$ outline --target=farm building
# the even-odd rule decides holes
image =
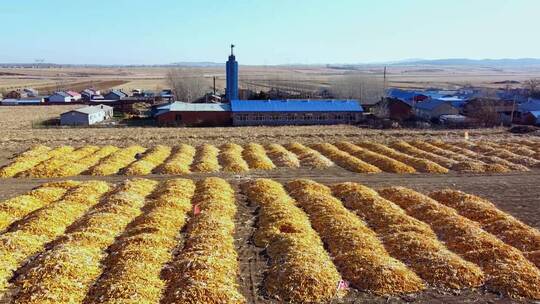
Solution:
[[[455,115],[460,114],[460,110],[454,106],[453,106],[451,102],[446,101],[437,99],[429,99],[429,100],[421,102],[416,103],[413,107],[416,116],[423,119],[429,120],[434,119],[438,119],[442,115]]]
[[[103,96],[105,100],[119,100],[128,96],[129,95],[120,90],[113,90]]]
[[[72,100],[72,96],[62,91],[58,91],[60,92],[56,92],[48,97],[48,101],[51,103],[64,103],[71,102]]]
[[[71,96],[73,102],[74,101],[78,101],[82,99],[82,97],[80,93],[73,91],[68,91],[64,92]]]
[[[413,102],[400,99],[391,98],[387,98],[383,103],[378,105],[378,107],[382,107],[386,108],[388,118],[395,120],[402,121],[409,119],[414,116],[413,107],[412,108]]]
[[[363,117],[363,109],[357,100],[231,100],[231,106],[233,125],[238,126],[273,125],[311,125],[334,124],[348,124],[360,122]]]
[[[523,114],[522,115],[522,122],[523,124],[532,125],[540,125],[540,111],[530,111]]]
[[[225,126],[231,124],[231,109],[229,104],[219,103],[203,104],[178,102],[159,106],[154,109],[154,116],[158,125],[165,126]]]
[[[104,99],[99,90],[90,89],[86,89],[80,92],[81,96],[84,101],[89,101],[93,100]]]
[[[61,125],[92,125],[103,121],[109,119],[113,117],[113,108],[105,105],[97,105],[95,106],[89,106],[78,109],[72,110],[61,114],[60,119]]]
[[[6,99],[2,100],[1,104],[4,105],[38,105],[43,103],[45,98],[41,97],[27,97],[29,98],[13,99]]]

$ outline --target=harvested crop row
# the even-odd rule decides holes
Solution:
[[[307,147],[302,144],[297,142],[293,142],[286,145],[285,144],[285,148],[296,154],[300,161],[302,165],[312,168],[322,169],[334,166],[334,163],[330,160],[317,151]]]
[[[137,179],[124,182],[114,193],[71,226],[64,236],[54,242],[54,246],[31,262],[28,267],[25,267],[14,283],[15,294],[13,295],[14,303],[43,303],[52,300],[56,303],[82,303],[86,296],[91,285],[102,273],[101,261],[106,255],[105,249],[113,243],[115,238],[125,229],[126,225],[138,215],[147,195],[154,189],[156,182],[150,180]]]
[[[421,172],[432,173],[448,173],[449,170],[432,161],[420,158],[410,156],[404,153],[399,152],[393,149],[381,144],[373,142],[361,142],[356,144],[363,148],[386,156],[394,159],[410,166]]]
[[[167,277],[167,286],[162,302],[169,303],[246,303],[245,299],[239,291],[237,279],[239,269],[238,256],[235,248],[233,235],[235,228],[234,219],[236,212],[235,192],[225,180],[217,178],[208,178],[197,183],[197,187],[192,202],[200,212],[195,213],[187,226],[185,245],[171,264],[171,270]]]
[[[318,151],[333,161],[340,166],[351,171],[361,173],[378,173],[382,172],[379,168],[363,161],[355,157],[350,154],[339,149],[335,146],[328,143],[314,144],[312,148]]]
[[[31,148],[17,156],[12,162],[5,166],[0,169],[0,177],[5,178],[14,176],[19,173],[27,170],[42,162],[51,157],[51,149],[48,147],[42,145],[38,145]]]
[[[485,143],[480,142],[473,144],[466,142],[461,142],[460,146],[471,149],[485,154],[491,156],[496,156],[507,160],[513,163],[520,164],[529,167],[536,167],[540,166],[540,162],[533,158],[519,155],[513,153],[505,149],[494,148],[489,145]]]
[[[139,159],[131,164],[121,172],[126,175],[134,176],[147,175],[152,173],[152,170],[161,164],[168,158],[171,153],[171,148],[167,146],[158,145],[146,151],[144,155]]]
[[[144,213],[131,222],[123,233],[109,249],[110,253],[104,261],[104,273],[91,288],[85,303],[159,303],[165,283],[160,274],[166,262],[170,260],[172,251],[177,243],[176,238],[186,221],[187,212],[191,210],[191,198],[194,193],[195,185],[191,180],[181,179],[173,179],[165,182],[159,186],[154,197],[145,206]]]
[[[540,251],[540,232],[534,228],[527,225],[510,215],[500,210],[492,203],[480,197],[455,190],[446,189],[440,191],[432,192],[429,196],[441,203],[457,210],[459,214],[469,219],[480,223],[481,227],[488,232],[498,237],[506,243],[524,252],[529,252]],[[534,261],[538,267],[540,267],[538,261]]]
[[[223,171],[238,173],[245,172],[249,171],[249,167],[246,161],[243,159],[242,154],[243,149],[240,145],[232,143],[228,143],[221,146],[220,149],[219,159]]]
[[[336,147],[366,162],[374,165],[386,172],[398,173],[402,174],[407,173],[415,173],[416,171],[414,168],[401,162],[375,152],[373,152],[357,146],[349,142],[340,142],[335,144]]]
[[[349,211],[331,194],[331,190],[325,186],[308,180],[295,180],[287,184],[287,189],[293,198],[295,198],[298,204],[309,216],[313,227],[318,233],[325,244],[337,267],[345,279],[350,281],[356,289],[372,292],[379,295],[392,295],[422,291],[425,287],[423,281],[412,271],[400,261],[391,257],[378,239],[375,233],[371,230],[353,213]]]
[[[260,179],[244,185],[244,189],[250,200],[260,207],[260,212],[254,237],[255,246],[266,248],[270,259],[270,266],[265,278],[264,284],[267,294],[272,297],[288,303],[315,303],[328,302],[338,296],[338,284],[340,280],[340,275],[324,247],[320,238],[311,226],[307,215],[297,206],[295,201],[288,195],[281,184],[269,179]]]
[[[280,167],[293,168],[300,168],[300,161],[297,156],[293,153],[287,150],[286,148],[279,144],[268,144],[265,148],[268,155],[276,166]]]
[[[528,168],[522,165],[515,164],[504,159],[494,156],[490,156],[484,155],[462,147],[452,144],[445,143],[441,141],[436,141],[431,143],[441,148],[465,155],[466,155],[472,159],[476,159],[485,163],[489,165],[498,165],[502,166],[514,171],[530,171]],[[491,166],[492,169],[495,166]]]
[[[118,151],[120,149],[116,147],[108,145],[103,147],[94,153],[68,165],[69,166],[63,166],[57,170],[56,169],[55,176],[58,177],[63,177],[80,175],[81,174],[98,163],[103,159]]]
[[[390,147],[407,154],[420,158],[424,158],[432,161],[438,164],[447,168],[450,168],[458,162],[454,160],[428,152],[422,150],[412,146],[404,141],[398,141],[390,144]]]
[[[212,145],[206,144],[202,144],[204,145],[198,147],[192,167],[192,172],[218,172],[221,168],[219,164],[218,159],[219,149]]]
[[[424,195],[409,189],[401,187],[391,187],[379,191],[380,195],[402,207],[410,215],[429,224],[441,240],[445,242],[448,248],[466,259],[478,265],[487,276],[486,284],[492,290],[514,297],[524,297],[532,299],[540,299],[540,270],[523,256],[519,250],[506,244],[492,235],[480,228],[478,224],[458,214],[454,209],[447,207]]]
[[[119,170],[127,166],[136,160],[136,156],[146,150],[145,148],[137,145],[133,145],[126,148],[121,149],[113,153],[109,156],[103,159],[95,166],[91,168],[87,171],[88,174],[96,176],[104,176],[116,174],[120,171]]]
[[[356,183],[342,183],[332,186],[335,195],[342,200],[345,206],[354,211],[366,221],[371,229],[375,231],[390,254],[403,262],[411,268],[423,279],[432,285],[446,288],[461,289],[481,286],[484,282],[484,275],[480,268],[474,264],[466,261],[457,255],[449,251],[437,238],[434,233],[428,225],[408,215],[397,205],[379,196],[376,191]]]
[[[242,154],[244,158],[248,164],[251,169],[258,170],[271,170],[276,168],[271,159],[267,155],[265,150],[263,146],[259,144],[254,143],[250,143],[244,147]]]
[[[159,167],[156,171],[162,174],[186,174],[191,173],[190,167],[193,162],[196,150],[193,146],[184,144],[179,145],[181,146],[175,147],[170,157],[165,161],[163,165]]]
[[[62,171],[65,167],[70,165],[85,157],[90,155],[100,149],[96,146],[85,146],[80,148],[56,157],[51,158],[28,170],[21,173],[17,176],[24,177],[44,178],[49,177],[57,177],[61,175]]]
[[[45,184],[27,193],[4,201],[0,203],[0,232],[7,228],[16,221],[21,219],[31,213],[52,203],[61,199],[66,193],[70,189],[78,185],[78,182],[71,182],[67,182],[51,184]]]
[[[436,146],[424,141],[420,140],[413,140],[415,141],[410,141],[408,142],[410,145],[427,152],[442,156],[449,159],[452,159],[459,162],[468,161],[472,160],[471,159],[464,155],[457,153],[454,152],[450,150],[442,149]]]
[[[529,157],[538,160],[540,160],[540,158],[539,153],[528,147],[514,143],[490,143],[490,147],[491,146],[497,149],[503,149],[507,150],[512,153],[526,157]]]
[[[45,245],[64,233],[66,228],[93,206],[99,202],[101,196],[109,190],[109,186],[105,182],[93,181],[85,182],[71,190],[62,199],[36,211],[15,225],[11,227],[9,231],[0,236],[0,291],[4,291],[8,284],[8,280],[12,277],[13,273],[31,257],[36,254],[44,250]]]

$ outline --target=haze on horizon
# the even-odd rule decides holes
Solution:
[[[395,0],[380,1],[354,0],[327,1],[319,0],[274,0],[270,1],[238,0],[210,1],[141,0],[91,1],[49,0],[3,1],[0,10],[2,45],[0,49],[0,63],[29,63],[41,58],[47,62],[65,64],[167,64],[175,62],[225,62],[231,42],[237,45],[236,53],[241,64],[263,65],[284,64],[364,63],[392,61],[410,58],[436,59],[441,58],[468,58],[473,59],[496,58],[540,58],[540,40],[536,39],[538,26],[537,13],[540,9],[540,0],[461,0],[447,1],[411,0],[407,1]]]

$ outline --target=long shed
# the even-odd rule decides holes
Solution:
[[[360,122],[363,118],[363,109],[358,100],[231,100],[231,106],[233,125],[238,126],[277,125],[320,125],[343,124],[352,124]]]
[[[156,123],[161,126],[226,126],[231,124],[231,109],[229,104],[221,103],[188,103],[176,101],[172,103],[157,107],[153,110]]]

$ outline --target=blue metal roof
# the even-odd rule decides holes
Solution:
[[[448,104],[452,106],[453,106],[451,103],[443,100],[435,99],[428,99],[428,100],[421,102],[416,103],[415,108],[430,111],[443,104]]]
[[[358,100],[298,100],[231,100],[231,108],[232,112],[363,112],[363,109]]]
[[[519,111],[522,112],[540,111],[540,100],[534,99],[530,99],[530,100],[526,102],[519,105]]]

